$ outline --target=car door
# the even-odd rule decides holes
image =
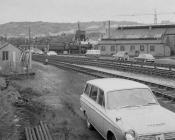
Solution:
[[[105,136],[104,127],[105,110],[105,100],[104,91],[100,89],[98,89],[97,103],[95,115],[96,117],[94,119],[95,123],[96,121],[96,126],[98,130],[101,135]]]
[[[97,107],[96,99],[97,101],[98,88],[97,87],[92,85],[91,87],[90,94],[89,96],[91,100],[89,100],[89,111],[87,115],[88,115],[88,118],[89,120],[93,125],[94,126],[96,127],[96,121],[93,119],[96,118],[96,113],[97,115],[96,110],[97,112],[96,107],[97,109],[96,105]]]
[[[83,110],[87,111],[86,112],[87,115],[89,111],[90,113],[89,109],[90,111],[89,104],[89,100],[90,100],[89,96],[91,88],[91,85],[87,83],[83,93],[81,96],[81,101],[80,99],[81,103],[81,108],[82,106]]]

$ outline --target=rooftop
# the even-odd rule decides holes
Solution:
[[[111,30],[111,38],[122,40],[131,40],[135,39],[144,40],[148,40],[153,39],[151,40],[161,39],[165,35],[175,35],[175,24],[161,24],[157,25],[136,25],[124,26],[120,26],[116,28],[114,29],[116,30]]]
[[[118,29],[147,29],[151,27],[152,28],[175,28],[175,24],[153,24],[151,25],[136,25],[122,26],[118,26],[117,30]]]
[[[116,78],[104,78],[100,79],[96,79],[88,81],[87,83],[91,83],[90,84],[98,87],[105,91],[105,92],[119,90],[129,89],[142,88],[147,88],[149,87],[145,85],[134,81],[124,79]]]

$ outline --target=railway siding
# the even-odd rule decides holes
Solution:
[[[134,62],[129,61],[125,62],[121,61],[109,60],[95,59],[89,58],[71,57],[55,56],[51,56],[50,59],[53,59],[58,60],[64,62],[68,62],[83,65],[81,64],[88,65],[102,67],[109,68],[122,71],[127,71],[135,73],[141,73],[149,75],[149,74],[158,76],[163,77],[167,77],[173,79],[175,78],[175,65],[165,64],[148,63]]]
[[[79,72],[83,73],[96,77],[100,78],[109,77],[115,77],[127,79],[139,82],[146,84],[151,87],[151,88],[155,94],[159,99],[160,97],[162,101],[167,100],[171,103],[174,104],[175,98],[175,86],[164,84],[157,83],[153,81],[147,81],[144,79],[138,79],[135,77],[130,77],[125,75],[121,75],[111,72],[113,70],[106,70],[106,68],[104,72],[104,68],[102,71],[102,68],[94,67],[92,69],[92,66],[82,66],[69,63],[61,62],[54,59],[49,59],[49,64],[65,69],[70,69]],[[44,60],[45,59],[37,57],[39,58],[36,58],[34,59],[40,62],[44,62]],[[114,72],[116,72],[115,70]]]

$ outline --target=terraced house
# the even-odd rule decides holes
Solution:
[[[148,25],[128,26],[120,26],[112,32],[110,37],[106,37],[102,38],[99,42],[96,49],[100,49],[102,54],[106,55],[110,55],[115,53],[119,51],[126,51],[128,52],[130,56],[136,56],[140,54],[141,53],[149,53],[153,55],[154,56],[170,56],[171,54],[175,54],[175,25],[170,24],[172,25]]]

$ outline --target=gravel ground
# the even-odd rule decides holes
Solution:
[[[79,99],[84,87],[86,81],[94,78],[83,74],[70,71],[65,71],[48,65],[44,65],[38,62],[34,62],[33,66],[34,72],[35,70],[36,75],[34,79],[29,79],[21,81],[15,81],[16,86],[25,89],[32,89],[32,92],[39,94],[34,98],[31,99],[34,101],[39,102],[47,107],[44,112],[41,112],[40,119],[48,124],[52,134],[55,140],[58,139],[63,140],[68,132],[70,140],[89,140],[87,139],[94,140],[102,140],[103,138],[95,131],[89,131],[86,127],[84,117],[80,109]]]
[[[155,83],[159,84],[166,85],[170,86],[175,87],[175,80],[173,80],[168,78],[164,78],[156,76],[140,74],[137,74],[129,72],[125,72],[114,70],[103,68],[96,67],[92,66],[83,65],[79,65],[79,66],[87,68],[89,68],[102,71],[115,74],[120,75],[127,76],[132,78],[136,78],[142,80]]]

